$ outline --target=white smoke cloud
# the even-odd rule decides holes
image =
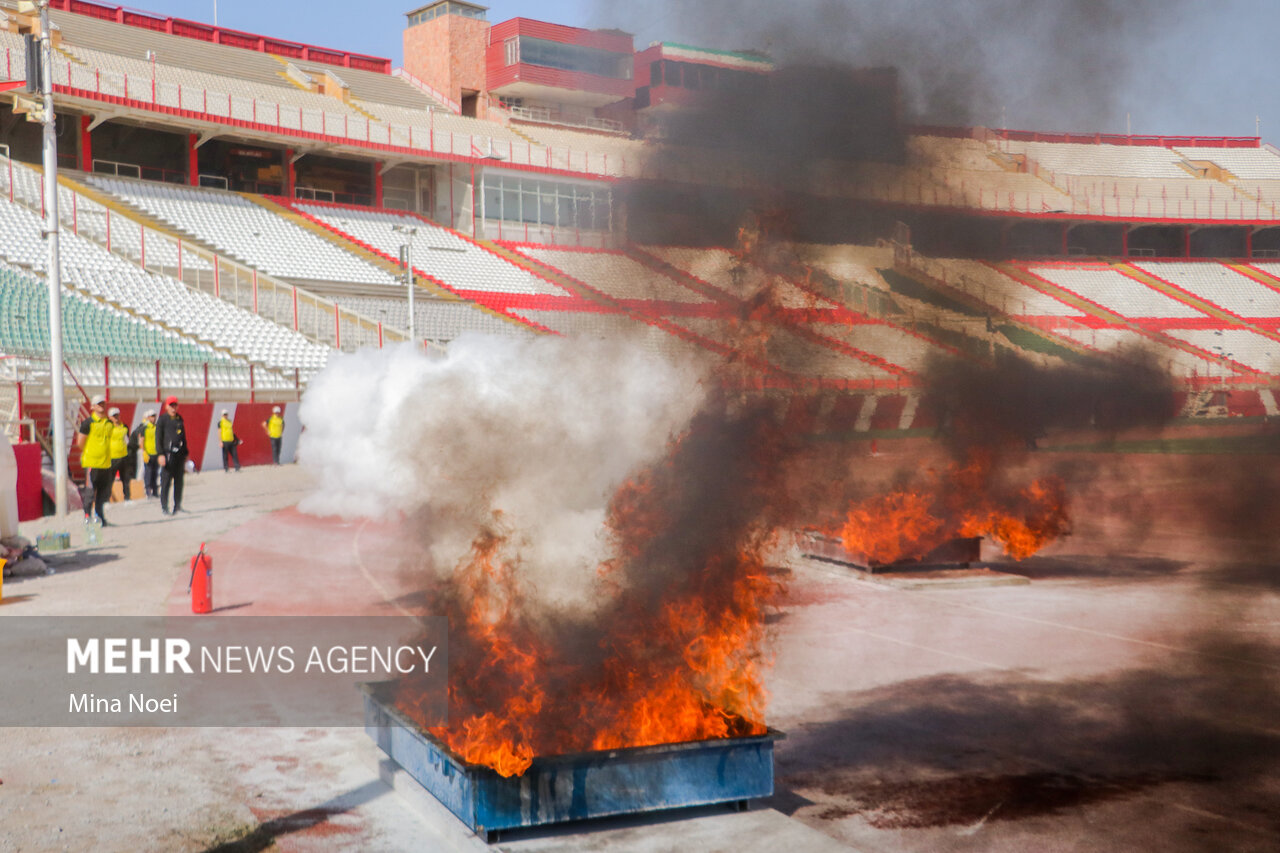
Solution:
[[[542,593],[561,600],[580,596],[606,550],[601,536],[607,503],[620,484],[644,464],[660,458],[670,438],[684,429],[704,398],[703,371],[695,364],[677,365],[656,356],[638,341],[499,337],[475,334],[453,340],[446,356],[426,355],[408,345],[336,355],[310,385],[299,410],[303,427],[298,458],[316,474],[317,490],[300,502],[299,509],[313,514],[379,518],[399,516],[412,519],[436,566],[450,570],[465,555],[476,534],[499,510],[525,572]]]

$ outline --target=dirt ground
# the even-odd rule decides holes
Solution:
[[[853,583],[837,567],[801,566],[792,575],[791,600],[777,627],[772,720],[791,734],[778,753],[776,808],[861,850],[1089,850],[1280,850],[1280,566],[1277,562],[1280,457],[1038,452],[1009,466],[1016,475],[1060,474],[1068,481],[1073,533],[1026,561],[996,567],[1031,578],[1024,586],[901,589],[888,584]],[[941,464],[942,455],[905,444],[866,462],[864,474],[873,480],[890,477],[905,466]]]
[[[770,724],[788,733],[777,749],[777,794],[754,808],[773,809],[858,851],[1280,850],[1280,569],[1275,525],[1280,476],[1274,456],[1062,453],[1044,449],[1013,462],[1013,474],[1058,473],[1068,481],[1074,532],[1036,557],[1003,568],[1029,577],[1028,585],[900,588],[793,555],[777,567],[788,583],[788,600],[771,622]],[[400,850],[475,849],[440,818],[416,809],[378,778],[376,751],[360,729],[32,729],[0,729],[0,851],[91,850],[117,851]],[[319,540],[312,523],[289,509],[311,485],[306,471],[288,466],[202,474],[189,483],[188,515],[164,520],[154,503],[111,507],[103,545],[57,556],[58,574],[5,584],[0,620],[24,615],[163,614],[185,608],[186,561],[203,540],[218,554],[215,601],[266,613],[338,606],[322,590],[336,588],[339,601],[395,602],[403,579],[377,561],[394,532],[334,521]],[[664,850],[738,850],[745,844],[681,828],[679,819],[616,833],[609,826],[502,842],[501,849]],[[849,476],[879,482],[943,458],[918,442],[885,441]],[[47,524],[24,525],[31,538]]]
[[[0,851],[131,851],[406,850],[435,835],[378,777],[375,750],[360,728],[27,728],[0,729]],[[256,589],[250,579],[287,576],[294,591],[306,587],[311,543],[283,540],[287,529],[254,530],[253,522],[293,504],[312,487],[307,472],[293,466],[245,468],[239,475],[216,471],[188,477],[184,504],[191,512],[163,518],[156,501],[110,505],[101,545],[84,549],[82,524],[69,524],[74,551],[50,554],[55,575],[5,582],[0,620],[24,616],[127,615],[153,616],[187,611],[188,560],[203,541],[215,556],[214,606],[240,604],[260,592],[279,593],[273,584]],[[233,579],[236,551],[244,546],[236,531],[257,532],[261,549],[285,548],[296,561],[242,561],[245,581]],[[45,521],[22,525],[29,539],[51,526]]]

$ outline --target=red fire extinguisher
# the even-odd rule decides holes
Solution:
[[[191,576],[188,590],[191,595],[191,608],[193,613],[201,614],[212,612],[212,562],[210,557],[204,553],[205,543],[201,543],[199,551],[191,560]]]

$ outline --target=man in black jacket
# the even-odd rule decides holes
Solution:
[[[163,515],[171,514],[169,508],[169,496],[171,484],[173,491],[173,514],[182,511],[183,480],[185,472],[185,466],[189,453],[185,424],[182,417],[178,412],[178,400],[174,395],[165,399],[165,410],[159,417],[156,424],[156,437],[157,459],[161,469],[160,478],[160,497]]]

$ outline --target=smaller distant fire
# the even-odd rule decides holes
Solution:
[[[921,482],[854,504],[836,530],[831,531],[850,553],[863,556],[868,563],[881,565],[920,558],[954,538],[985,536],[998,543],[1009,556],[1021,561],[1070,530],[1062,481],[1053,477],[1038,478],[1022,489],[1002,492],[993,481],[991,454],[973,450],[964,465],[954,463],[942,472],[929,471]]]

